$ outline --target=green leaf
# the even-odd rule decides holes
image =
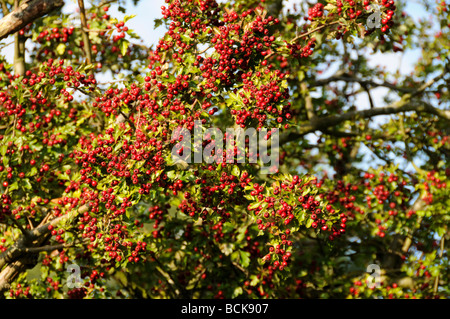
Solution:
[[[230,243],[224,243],[219,246],[220,250],[227,256],[231,254],[231,258],[234,259],[237,255],[235,254],[238,254],[238,251],[233,252],[234,248],[234,245]]]
[[[232,298],[236,298],[237,297],[243,293],[243,291],[242,287],[236,287],[233,293]]]
[[[347,26],[349,24],[347,20],[344,18],[340,18],[339,20],[340,24],[343,24],[341,25]]]
[[[63,43],[61,43],[57,46],[56,51],[58,55],[62,55],[64,54],[66,49],[66,45]]]
[[[135,15],[132,15],[128,16],[124,16],[124,20],[123,18],[124,23],[125,23],[131,19],[137,16]]]
[[[0,151],[0,152],[2,156],[5,156],[6,152],[7,152],[8,146],[5,144],[1,146]]]
[[[240,170],[238,166],[236,165],[234,165],[232,170],[231,174],[237,177],[241,176],[240,175]]]
[[[258,202],[256,203],[251,204],[249,208],[251,209],[255,209],[259,207],[261,204]],[[248,198],[251,200],[254,198]]]
[[[236,261],[238,260],[240,255],[239,252],[240,251],[234,251],[231,255],[231,259],[232,261]]]
[[[222,229],[223,233],[227,233],[232,231],[234,230],[234,226],[229,222],[227,222],[222,225]]]
[[[246,233],[247,227],[242,227],[239,229],[239,233],[236,237],[237,242],[242,242],[244,239],[246,235]]]
[[[162,19],[155,19],[154,22],[154,29],[155,29],[162,25],[163,21]]]
[[[166,174],[169,180],[172,180],[176,178],[177,174],[177,172],[173,170],[171,171],[166,172]]]
[[[121,40],[120,48],[122,56],[125,56],[127,52],[129,45],[130,44],[128,40],[123,40],[122,42]]]
[[[245,268],[247,268],[249,266],[250,262],[250,254],[249,252],[239,251],[240,255],[240,264]]]
[[[32,186],[29,179],[23,179],[24,184],[24,188],[30,190],[32,189]]]
[[[18,189],[19,187],[18,188],[18,184],[19,183],[15,182],[9,186],[8,189],[9,191],[13,191]]]

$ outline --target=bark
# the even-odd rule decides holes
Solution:
[[[15,33],[23,28],[28,24],[41,17],[58,8],[61,8],[64,4],[64,0],[27,0],[22,3],[18,8],[12,11],[7,15],[3,17],[0,21],[0,40],[5,38],[11,34]]]
[[[364,110],[347,112],[341,115],[332,115],[318,118],[314,121],[310,121],[301,125],[301,128],[295,131],[286,132],[280,136],[280,144],[282,144],[299,139],[305,135],[317,131],[326,131],[346,121],[354,121],[358,119],[367,119],[381,115],[399,114],[400,113],[412,111],[420,113],[421,112],[435,115],[450,124],[450,111],[436,108],[424,101],[410,101],[411,95],[407,93],[401,100],[385,107],[381,107]]]
[[[19,32],[15,32],[15,41],[14,62],[14,69],[15,75],[23,76],[25,73],[25,68],[26,70],[25,63],[25,48],[24,44],[23,37],[21,37]],[[14,3],[14,10],[17,10],[19,7],[19,0],[15,0]]]
[[[84,45],[84,49],[86,58],[87,65],[92,63],[92,59],[91,46],[89,36],[87,31],[88,29],[86,17],[85,13],[84,0],[78,0],[78,4],[80,9],[80,17],[82,28],[82,36]]]
[[[47,251],[65,248],[66,245],[61,245],[49,246],[45,244],[51,236],[49,227],[50,225],[54,226],[58,224],[66,222],[71,223],[79,215],[89,210],[89,206],[85,205],[79,208],[78,210],[67,213],[33,229],[28,231],[26,235],[24,234],[10,247],[4,252],[0,254],[0,293],[9,288],[11,282],[21,273],[27,269],[33,268],[38,262],[38,253],[42,251]]]

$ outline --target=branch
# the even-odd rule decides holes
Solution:
[[[73,211],[71,212],[56,218],[27,232],[27,236],[23,235],[19,237],[19,239],[4,252],[0,254],[0,271],[7,263],[11,263],[18,259],[22,253],[28,248],[37,248],[35,247],[29,247],[31,243],[32,243],[38,240],[51,232],[49,229],[49,225],[55,226],[60,222],[74,217],[85,212],[90,208],[86,205],[80,207],[77,211]]]
[[[66,242],[66,244],[54,245],[49,245],[38,247],[34,247],[26,248],[22,249],[23,252],[28,253],[48,252],[65,248],[73,247],[76,243],[67,244]]]
[[[322,118],[317,122],[317,128],[321,128],[325,127],[334,126],[348,120],[351,120],[359,118],[371,118],[380,115],[385,115],[394,114],[402,112],[414,111],[419,112],[424,112],[433,114],[450,121],[450,111],[446,111],[435,108],[429,104],[424,102],[420,105],[421,104],[414,104],[403,99],[386,107],[382,107],[366,110],[354,111],[346,113],[342,115],[334,115]]]
[[[27,269],[27,265],[23,262],[19,260],[18,260],[9,265],[0,273],[0,293],[3,293],[2,292],[10,287],[10,283],[21,273]]]
[[[0,40],[5,38],[11,34],[15,33],[23,28],[28,24],[41,17],[47,14],[55,9],[60,8],[64,5],[64,0],[28,0],[23,3],[16,9],[11,12],[0,20]]]
[[[24,43],[22,35],[21,37],[19,32],[16,32],[14,36],[15,40],[14,53],[14,71],[15,75],[23,76],[25,74],[25,70]],[[15,0],[14,3],[14,10],[17,10],[19,7],[19,0]]]
[[[58,217],[41,226],[38,227],[30,231],[31,238],[34,240],[38,239],[37,238],[47,234],[50,233],[49,226],[54,226],[58,224],[59,222],[69,220],[75,217],[79,214],[82,214],[90,209],[87,205],[83,205],[85,206],[81,206],[78,210],[70,212],[64,215]]]
[[[321,30],[328,27],[333,25],[341,23],[338,21],[334,21],[334,22],[320,26],[312,30],[302,34],[298,36],[291,40],[291,44],[292,43],[296,41],[313,33]]]
[[[375,108],[374,103],[371,92],[370,91],[370,90],[366,84],[361,84],[361,85],[366,92],[368,96],[370,107],[371,109]]]
[[[410,88],[400,87],[388,82],[384,81],[382,83],[378,83],[372,80],[366,80],[346,75],[335,75],[325,79],[318,80],[310,85],[313,87],[324,86],[332,82],[342,81],[347,82],[354,82],[359,83],[365,90],[368,86],[373,87],[385,87],[399,92],[406,93],[412,93],[412,96],[416,96],[424,92],[428,88],[443,78],[449,73],[446,70],[429,81],[425,83],[418,88]]]
[[[440,80],[446,76],[444,75],[447,75],[450,70],[449,70],[448,66],[446,66],[446,70],[447,71],[443,72],[427,82],[420,86],[418,90],[411,95],[414,96],[418,95],[422,93],[428,88],[432,86],[432,85]]]
[[[19,248],[21,246],[23,246],[23,237],[22,240],[17,241],[4,252],[0,255],[0,272],[2,269],[6,264],[14,262],[20,256],[21,252]]]
[[[100,8],[104,6],[109,5],[109,4],[117,2],[119,0],[105,0],[107,1],[103,1],[97,6]]]
[[[87,28],[87,23],[84,4],[84,0],[78,0],[78,3],[80,11],[80,17],[82,28],[81,28],[85,54],[86,56],[86,60],[87,64],[91,64],[92,62],[92,55],[90,42],[89,35],[85,30],[89,28]]]
[[[6,0],[0,0],[3,14],[3,16],[5,16],[9,14],[9,10],[5,1]]]
[[[440,243],[440,247],[439,258],[442,259],[443,253],[445,246],[445,236],[444,234],[441,238]],[[439,286],[439,282],[440,274],[438,273],[435,279],[433,290],[434,295],[436,295],[438,291]]]
[[[411,93],[417,90],[413,88],[405,88],[399,87],[395,85],[385,81],[381,83],[376,82],[371,80],[367,80],[359,79],[354,77],[346,76],[333,76],[328,78],[316,81],[310,85],[313,87],[324,86],[332,82],[344,81],[345,82],[354,82],[358,83],[363,87],[371,86],[372,87],[386,87],[391,89],[397,91],[404,93]]]
[[[340,115],[335,115],[319,118],[313,122],[300,123],[300,129],[296,131],[287,132],[280,137],[280,143],[283,144],[300,138],[307,134],[317,131],[327,131],[328,128],[337,126],[337,125],[346,121],[360,119],[366,119],[381,115],[388,115],[411,111],[433,114],[445,120],[450,121],[450,111],[438,109],[434,107],[430,104],[423,101],[414,103],[410,101],[411,94],[405,94],[400,101],[398,101],[388,106],[376,108],[350,112]]]
[[[317,117],[314,111],[314,109],[312,99],[309,93],[308,88],[305,82],[302,82],[300,85],[301,89],[301,93],[304,95],[305,99],[305,107],[307,112],[307,116],[308,118],[311,122],[315,122],[317,119]]]
[[[180,296],[179,295],[173,286],[176,286],[178,290],[182,293],[184,289],[179,288],[176,283],[173,279],[170,272],[166,270],[164,270],[165,267],[159,260],[156,256],[155,252],[151,251],[150,250],[150,254],[153,259],[158,265],[156,268],[166,281],[168,285],[168,286],[172,293],[174,297]]]
[[[36,264],[36,254],[41,251],[48,251],[68,247],[67,244],[52,246],[40,246],[46,241],[47,235],[52,231],[49,229],[49,225],[56,226],[59,222],[69,220],[75,217],[79,214],[88,211],[89,207],[85,205],[78,209],[56,218],[45,224],[31,230],[28,237],[23,235],[10,247],[0,255],[0,293],[9,287],[10,282],[12,282],[17,275]],[[3,269],[6,264],[7,266]]]
[[[25,237],[28,237],[29,235],[28,231],[24,229],[20,223],[14,218],[10,215],[6,215],[8,219],[12,221],[12,222],[22,233]]]
[[[413,227],[408,233],[408,234],[403,243],[402,250],[402,252],[406,254],[409,250],[412,244],[412,242],[413,234],[415,230]],[[421,196],[420,196],[413,205],[411,209],[416,212],[425,208],[427,206],[426,205],[424,201]],[[423,217],[420,216],[417,221],[417,224],[420,225],[422,221]]]

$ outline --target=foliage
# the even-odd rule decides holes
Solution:
[[[450,294],[448,260],[450,190],[449,186],[449,59],[450,17],[447,3],[426,3],[435,24],[425,21],[415,22],[404,10],[405,1],[303,1],[287,12],[280,1],[167,0],[156,23],[168,30],[154,48],[143,46],[137,33],[126,25],[131,15],[121,21],[109,15],[110,4],[95,3],[86,11],[93,64],[85,64],[86,49],[77,15],[57,13],[38,19],[19,33],[23,40],[33,40],[25,74],[19,75],[5,60],[0,66],[0,174],[2,201],[0,211],[0,287],[5,298],[423,298],[447,298]],[[201,121],[203,127],[276,128],[280,130],[281,163],[268,175],[259,173],[263,163],[176,163],[170,154],[180,141],[172,134],[182,127],[194,131],[194,121]],[[411,75],[373,68],[368,61],[372,54],[406,54],[419,49],[422,55]],[[83,287],[69,288],[68,265],[80,265]],[[380,265],[381,286],[370,288],[368,265]],[[369,28],[366,20],[374,15],[372,4],[381,11],[381,28]],[[386,88],[385,106],[374,105],[374,88]],[[110,83],[100,83],[95,79],[107,73],[116,79]],[[370,109],[360,110],[361,95],[369,98]],[[13,278],[7,277],[15,262],[21,265]],[[339,71],[329,77],[321,76],[334,67]],[[203,141],[203,148],[218,137],[209,137]],[[216,151],[215,160],[227,154]],[[391,115],[375,122],[378,115]]]

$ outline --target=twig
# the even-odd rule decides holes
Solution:
[[[103,1],[97,6],[101,8],[102,7],[118,1],[119,0],[105,0],[107,1]]]
[[[30,247],[22,248],[21,250],[26,253],[30,253],[47,252],[57,250],[64,248],[67,248],[75,246],[78,243],[73,243],[69,244],[51,245],[50,245],[38,247]]]
[[[87,28],[87,23],[84,4],[84,0],[78,0],[78,3],[80,11],[80,18],[82,27],[81,32],[82,30],[82,35],[84,46],[84,51],[86,56],[86,60],[87,64],[91,64],[92,62],[92,55],[90,42],[88,33],[84,30],[89,28]]]
[[[3,14],[3,16],[5,16],[9,14],[10,13],[6,3],[5,0],[0,0],[2,8]]]
[[[161,274],[168,284],[169,288],[174,296],[174,297],[179,295],[178,294],[174,289],[173,285],[177,286],[176,285],[176,283],[173,279],[170,273],[170,272],[162,270],[165,268],[164,266],[159,260],[156,256],[156,254],[152,251],[150,251],[150,254],[154,261],[157,263],[159,267],[156,267],[156,268]],[[166,275],[170,278],[168,279],[167,277],[166,279]]]
[[[440,247],[439,258],[441,259],[443,255],[443,251],[445,246],[445,233],[441,238],[440,243]],[[436,295],[438,291],[439,283],[440,274],[438,273],[435,279],[433,290],[433,294]]]
[[[14,69],[15,75],[23,76],[25,74],[25,70],[24,49],[23,42],[19,32],[16,32],[14,36],[14,44],[15,42],[14,50]],[[14,0],[14,10],[18,10],[19,6],[19,0]]]
[[[334,21],[334,22],[327,24],[323,25],[312,30],[295,37],[295,38],[291,40],[291,44],[292,43],[315,32],[319,31],[323,29],[333,25],[341,23],[338,21]]]
[[[10,215],[6,215],[8,219],[12,221],[15,226],[20,230],[25,237],[29,237],[30,236],[29,232],[22,227],[23,226],[19,224],[16,219],[15,219]]]
[[[310,121],[312,122],[316,121],[317,117],[314,111],[314,109],[312,99],[309,93],[307,86],[305,82],[302,82],[300,85],[301,88],[301,92],[304,96],[305,102],[305,107],[307,112],[307,116]]]

